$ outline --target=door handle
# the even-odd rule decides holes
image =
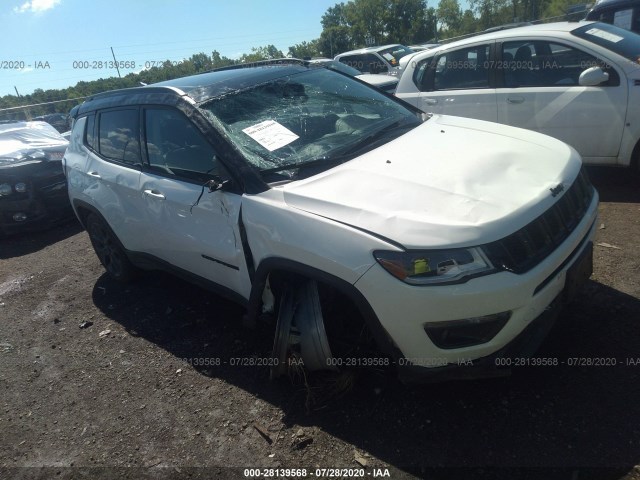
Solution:
[[[507,97],[507,102],[510,104],[520,104],[524,102],[524,97],[518,96],[516,97]]]
[[[99,173],[95,171],[91,171],[93,172],[88,172],[88,175],[95,178],[100,179],[101,177]]]
[[[423,98],[423,103],[427,105],[436,105],[438,102],[438,100],[434,98]]]
[[[143,194],[151,196],[151,197],[163,200],[166,198],[163,194],[155,190],[148,189],[143,191]]]

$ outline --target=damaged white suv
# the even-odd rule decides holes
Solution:
[[[74,126],[64,162],[71,202],[106,270],[118,280],[132,279],[137,269],[165,269],[245,304],[249,319],[273,318],[274,340],[272,375],[280,375],[295,358],[309,370],[334,369],[346,366],[391,366],[405,380],[494,374],[505,357],[531,355],[553,323],[558,305],[589,277],[598,197],[583,171],[579,154],[562,142],[534,132],[470,119],[427,115],[352,78],[314,66],[280,64],[226,69],[147,86],[97,95],[73,110]]]

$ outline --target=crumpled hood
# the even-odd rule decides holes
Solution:
[[[18,122],[0,125],[0,169],[39,164],[48,161],[59,161],[69,142],[63,137],[50,125],[44,122],[34,121],[32,122]],[[52,152],[56,152],[55,158],[51,158]]]
[[[551,206],[559,197],[554,198],[549,190],[561,183],[567,188],[577,176],[581,165],[580,157],[571,147],[555,139],[530,131],[482,121],[457,117],[435,116],[422,125],[400,137],[349,162],[307,179],[285,185],[283,189],[284,199],[289,206],[338,221],[389,239],[408,248],[429,248],[479,245],[500,239],[523,227]]]

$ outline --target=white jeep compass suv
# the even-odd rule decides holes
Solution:
[[[208,287],[245,305],[249,319],[271,317],[274,331],[272,375],[284,374],[293,359],[302,360],[308,370],[335,369],[344,366],[391,366],[405,380],[493,374],[506,357],[531,355],[552,324],[559,307],[591,273],[592,245],[598,197],[582,169],[580,155],[566,144],[538,133],[476,120],[426,114],[357,80],[325,68],[283,64],[224,69],[147,86],[98,94],[73,110],[74,126],[64,162],[71,202],[106,270],[118,280],[130,280],[138,269],[164,269]]]

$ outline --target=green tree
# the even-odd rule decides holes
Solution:
[[[426,8],[426,3],[422,0],[389,0],[385,8],[385,25],[386,37],[385,41],[388,43],[399,43],[407,45],[425,42],[434,36],[435,32],[435,19],[433,18],[434,8]]]
[[[239,63],[248,63],[263,60],[282,58],[284,57],[284,54],[273,45],[266,45],[268,46],[257,47],[253,47],[250,54],[243,54],[239,59]]]
[[[369,45],[382,45],[390,43],[397,43],[408,44],[425,42],[435,36],[435,9],[427,8],[425,0],[354,0],[348,3],[339,3],[329,8],[323,16],[321,22],[323,30],[318,41],[320,51],[326,56],[332,56],[348,50]]]
[[[190,57],[189,60],[193,65],[195,72],[200,72],[207,71],[213,69],[213,63],[210,57],[206,53],[202,53],[195,54]]]
[[[440,0],[437,10],[437,16],[441,25],[442,33],[448,36],[454,36],[459,35],[462,23],[462,11],[458,2],[458,0]]]
[[[343,3],[337,3],[334,7],[330,7],[321,18],[321,23],[323,30],[318,41],[318,47],[321,55],[327,56],[332,58],[337,54],[352,49],[354,45],[351,33],[351,29],[346,16],[346,5]]]
[[[319,41],[318,39],[309,42],[305,41],[302,42],[289,47],[288,52],[289,56],[296,58],[303,58],[307,57],[310,58],[320,56]]]
[[[513,21],[513,3],[509,0],[470,0],[470,4],[472,8],[479,17],[479,29],[482,30]]]
[[[235,61],[225,56],[221,56],[221,54],[216,50],[214,50],[211,56],[213,68],[219,68],[224,67],[235,64]]]

